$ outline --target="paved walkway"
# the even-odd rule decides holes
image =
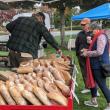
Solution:
[[[8,41],[9,37],[9,35],[0,35],[0,42],[4,42]],[[72,31],[65,31],[65,35],[76,35],[79,31],[80,30],[76,30]],[[60,36],[60,31],[53,31],[51,32],[53,36]]]
[[[65,35],[75,35],[81,30],[76,30],[70,31],[72,30],[68,31],[65,31]],[[51,32],[53,36],[60,36],[60,31],[54,31],[52,32]]]

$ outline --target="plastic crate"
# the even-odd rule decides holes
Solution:
[[[23,106],[19,105],[21,106],[17,105],[16,106],[14,105],[2,105],[0,106],[0,110],[73,110],[73,97],[72,92],[71,92],[70,93],[70,97],[68,98],[68,102],[67,106],[63,106],[59,105],[55,106],[57,105],[49,106],[44,106],[46,105],[40,106],[29,105],[27,106]],[[73,90],[73,83],[72,81],[71,87],[71,91]]]

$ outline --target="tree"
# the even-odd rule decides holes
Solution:
[[[6,10],[10,9],[10,6],[8,4],[4,3],[1,1],[0,2],[0,10]]]
[[[110,0],[33,0],[33,4],[34,2],[49,3],[50,5],[51,6],[57,8],[60,13],[60,21],[61,19],[60,23],[61,21],[60,25],[61,24],[60,28],[61,32],[61,46],[65,45],[64,44],[65,34],[65,27],[64,29],[65,25],[65,14],[64,14],[66,7],[72,8],[73,7],[78,5],[79,6],[83,9],[87,10],[93,8],[106,2],[109,2]],[[29,6],[30,6],[30,2],[29,4],[26,5]],[[24,5],[26,2],[28,1],[24,2]],[[23,6],[23,1],[22,4]]]
[[[109,2],[110,0],[77,0],[79,5],[82,9],[86,9],[86,10],[96,7],[96,6],[104,4],[105,2]]]
[[[54,7],[55,7],[59,10],[60,14],[60,18],[61,22],[60,20],[61,27],[60,25],[61,37],[61,46],[64,46],[65,36],[65,27],[64,29],[65,25],[65,11],[66,7],[71,7],[69,8],[76,6],[73,4],[75,4],[73,0],[60,0],[55,3],[50,4]]]
[[[35,2],[29,1],[17,1],[15,2],[11,2],[9,3],[11,7],[18,8],[29,9],[34,7],[32,6],[36,3]]]
[[[53,7],[57,8],[59,10],[60,14],[60,21],[61,19],[60,23],[61,21],[60,25],[61,24],[60,28],[61,32],[61,46],[64,46],[65,32],[65,27],[64,29],[65,25],[65,17],[64,13],[66,8],[67,7],[71,8],[78,5],[79,6],[83,9],[87,10],[91,8],[95,7],[104,3],[110,0],[60,0],[55,2],[50,2],[50,5]],[[53,0],[44,0],[44,2],[55,1]],[[43,1],[41,0],[36,0],[39,1]]]

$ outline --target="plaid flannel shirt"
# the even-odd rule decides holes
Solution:
[[[38,53],[37,51],[38,51],[39,44],[41,40],[42,36],[43,36],[46,41],[54,48],[57,50],[59,49],[58,45],[51,34],[49,32],[47,29],[42,23],[38,22],[36,18],[32,17],[19,17],[19,18],[11,22],[6,26],[7,30],[11,33],[11,35],[7,43],[7,47],[12,50],[20,52],[24,52],[29,53],[34,57],[32,58],[36,58]]]

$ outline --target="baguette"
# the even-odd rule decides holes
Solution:
[[[36,86],[34,86],[34,90],[33,88],[34,93],[44,105],[52,105],[50,101],[47,96],[46,92],[42,89]]]
[[[25,90],[21,92],[23,93],[22,94],[24,98],[28,100],[31,104],[36,105],[42,105],[39,100],[35,97],[33,93],[26,90]]]
[[[46,91],[51,92],[55,92],[62,93],[60,91],[54,83],[50,83],[46,82],[45,84],[44,82],[44,86],[46,90]]]
[[[71,76],[69,72],[67,71],[65,71],[61,69],[59,69],[60,73],[62,73],[64,77],[66,84],[69,85],[71,80]]]
[[[37,83],[36,83],[38,87],[42,88],[43,90],[44,88],[44,82],[41,78],[37,78]]]
[[[51,73],[50,71],[46,70],[43,72],[43,77],[47,77],[49,80],[53,82],[54,78],[55,79]]]
[[[0,93],[0,105],[6,105],[6,103],[2,96],[1,95]]]
[[[9,87],[9,90],[11,95],[17,104],[18,105],[27,105],[27,103],[25,99],[24,99],[19,91],[20,90],[16,90],[18,89],[14,86],[13,87]]]
[[[28,73],[32,73],[33,71],[33,67],[29,66],[25,66],[27,67],[20,67],[17,69],[17,73],[22,73],[20,74],[25,73],[23,74]]]
[[[56,102],[62,105],[67,106],[67,100],[68,102],[67,98],[66,98],[62,95],[58,93],[52,92],[51,92],[47,94],[48,98],[55,101]]]
[[[2,96],[9,105],[16,105],[15,101],[14,101],[10,95],[8,90],[4,83],[1,81],[0,84],[0,92]]]
[[[49,70],[53,75],[56,80],[61,80],[59,81],[65,82],[64,78],[62,76],[59,71],[55,68],[51,66],[49,66]]]
[[[64,83],[61,81],[56,80],[54,81],[57,86],[62,92],[65,96],[68,96],[70,92],[70,90],[69,86],[68,86]]]
[[[34,67],[38,67],[40,65],[40,61],[39,63],[38,59],[34,59],[33,61],[33,65]]]

